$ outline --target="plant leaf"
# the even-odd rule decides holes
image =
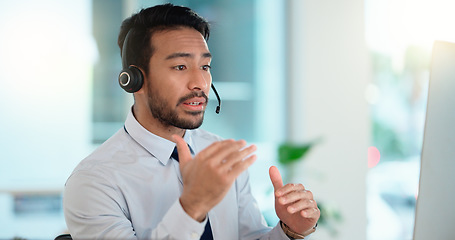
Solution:
[[[286,165],[287,164],[298,161],[300,159],[310,150],[313,145],[313,143],[298,145],[296,145],[288,143],[283,143],[285,144],[280,145],[278,150],[279,158],[279,162]]]

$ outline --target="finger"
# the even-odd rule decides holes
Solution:
[[[287,184],[283,187],[278,190],[276,190],[276,196],[279,197],[283,196],[291,192],[296,191],[301,191],[305,190],[305,187],[301,184],[297,184],[289,183],[291,184]]]
[[[300,211],[300,215],[305,218],[307,218],[318,219],[320,216],[320,211],[317,207],[315,208],[307,208],[303,210]]]
[[[287,211],[291,214],[293,214],[297,212],[302,211],[313,208],[317,208],[317,205],[314,200],[308,199],[302,199],[300,200],[295,202],[287,206]]]
[[[284,205],[288,204],[301,200],[313,200],[313,195],[311,191],[305,190],[295,190],[297,191],[292,191],[282,195],[282,196],[278,198],[279,203]]]
[[[244,171],[256,161],[257,157],[256,155],[251,155],[242,161],[238,162],[234,165],[232,167],[228,174],[231,177],[235,177],[235,178],[239,175]]]
[[[241,155],[241,151],[245,150],[246,149],[241,149],[246,146],[246,141],[244,140],[237,140],[239,141],[229,142],[224,142],[222,146],[220,147],[219,151],[215,152],[213,157],[217,159],[217,163],[220,164],[224,164],[234,159],[235,160]]]
[[[209,159],[215,166],[218,165],[231,153],[239,150],[247,144],[244,140],[235,141],[231,139],[227,139],[229,140],[225,140],[213,143],[213,144],[206,148],[197,155],[201,159]]]
[[[283,181],[280,173],[276,166],[272,166],[271,168],[270,166],[269,172],[270,178],[275,191],[279,189],[283,186]]]
[[[187,144],[182,137],[179,136],[174,134],[172,137],[176,144],[179,158],[180,165],[183,165],[192,159],[191,151],[190,150]]]
[[[257,148],[254,144],[250,146],[245,148],[237,151],[234,150],[231,154],[221,161],[221,170],[226,172],[227,171],[231,171],[234,165],[235,165],[239,162],[245,160],[247,156],[251,155]]]

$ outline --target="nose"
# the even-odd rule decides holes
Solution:
[[[191,74],[190,77],[188,84],[188,88],[191,90],[203,90],[206,94],[209,86],[210,86],[211,82],[211,76],[210,72],[201,70],[199,69],[194,69]]]

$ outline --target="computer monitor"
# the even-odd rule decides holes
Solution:
[[[431,239],[444,240],[455,239],[455,43],[436,41],[433,47],[430,76],[427,109],[421,159],[421,166],[419,191],[416,208],[416,212],[414,230],[414,240],[426,240]]]

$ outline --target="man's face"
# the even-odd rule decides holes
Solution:
[[[210,88],[212,80],[210,70],[211,55],[209,51],[205,40],[199,32],[190,28],[180,28],[175,30],[168,30],[155,32],[152,37],[152,45],[155,50],[149,62],[149,71],[146,77],[147,85],[148,104],[153,117],[165,126],[174,126],[183,129],[192,129],[197,128],[202,124],[205,110],[207,105],[207,98]]]

